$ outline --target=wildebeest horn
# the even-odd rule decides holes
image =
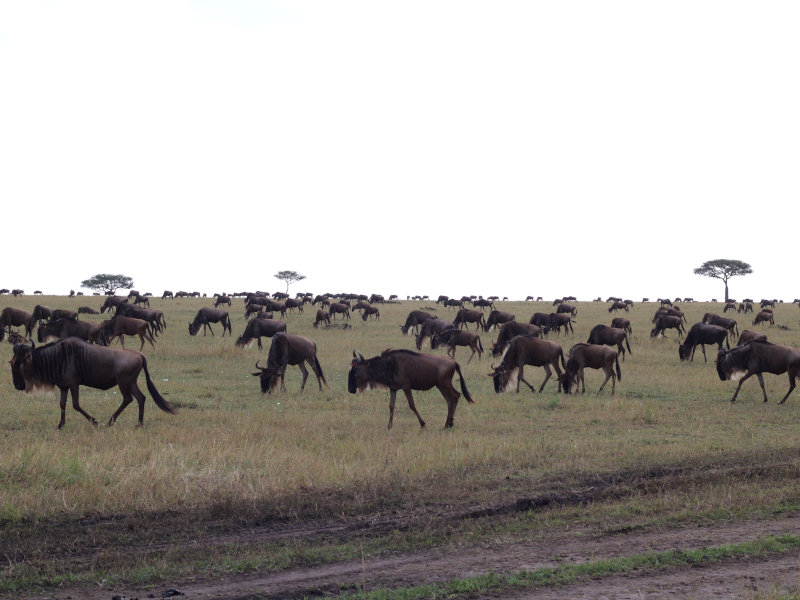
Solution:
[[[255,366],[257,368],[263,371],[267,369],[266,368],[260,367],[258,363],[261,361],[256,361]]]

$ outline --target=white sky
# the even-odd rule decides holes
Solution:
[[[308,276],[290,291],[510,296],[651,297],[723,298],[723,283],[691,272],[708,259],[729,258],[750,262],[755,273],[731,280],[731,296],[800,298],[795,266],[800,154],[800,3],[718,1],[407,1],[70,1],[0,0],[0,195],[4,209],[0,286],[64,294],[98,272],[131,275],[139,291],[194,290],[204,292],[284,289],[273,274],[287,268]]]

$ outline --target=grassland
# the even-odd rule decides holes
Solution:
[[[224,577],[234,573],[276,572],[288,568],[404,552],[522,541],[563,532],[620,532],[761,519],[795,514],[800,503],[798,486],[800,403],[796,393],[783,405],[776,404],[788,386],[786,377],[765,376],[770,402],[763,404],[756,380],[746,382],[736,404],[729,403],[735,384],[717,378],[711,347],[707,364],[699,350],[693,363],[679,363],[675,332],[664,339],[649,339],[654,303],[636,304],[629,314],[634,334],[616,394],[561,395],[552,381],[542,393],[495,394],[491,385],[488,353],[467,365],[463,348],[457,356],[476,404],[459,403],[453,430],[442,430],[447,408],[437,391],[416,394],[418,408],[429,425],[424,431],[399,397],[393,430],[387,431],[388,392],[348,395],[345,380],[354,348],[369,357],[387,348],[413,348],[414,339],[400,335],[399,326],[412,308],[436,308],[432,301],[381,305],[381,321],[351,320],[352,330],[313,328],[313,311],[287,316],[288,330],[315,339],[329,386],[319,393],[312,373],[304,393],[299,391],[300,371],[289,367],[286,393],[261,394],[253,365],[268,349],[236,348],[230,336],[189,337],[187,325],[199,307],[211,305],[211,299],[152,300],[152,305],[166,312],[168,328],[145,353],[158,390],[180,410],[174,417],[161,412],[148,398],[144,428],[135,428],[136,410],[129,406],[113,428],[94,427],[68,406],[65,428],[59,432],[57,395],[15,392],[8,367],[0,385],[0,525],[0,594],[38,593],[68,584],[145,585],[163,581]],[[566,348],[586,339],[593,324],[611,322],[606,303],[579,302],[574,335],[552,337]],[[773,342],[800,347],[800,310],[786,303],[775,308],[776,326],[765,330]],[[270,537],[269,543],[248,543],[237,536],[241,530],[301,523],[325,524],[306,536]],[[81,406],[103,423],[119,404],[118,392],[82,389]],[[60,309],[100,304],[100,298],[25,297],[3,299],[2,305],[30,309],[38,302]],[[499,307],[526,321],[533,312],[551,312],[551,303],[504,302]],[[721,313],[721,304],[684,304],[689,326],[709,311]],[[235,337],[244,329],[244,305],[238,299],[231,310]],[[589,392],[598,389],[602,376],[594,370],[586,375]],[[741,329],[747,328],[753,317],[737,316]],[[438,307],[440,317],[453,319],[454,311]],[[216,543],[190,544],[214,534]],[[542,371],[534,368],[531,380],[542,382]],[[487,351],[494,333],[483,333]],[[347,535],[330,524],[346,523]],[[11,349],[5,342],[0,349],[10,359]]]

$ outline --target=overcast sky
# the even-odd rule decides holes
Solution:
[[[0,196],[4,208],[0,286],[64,294],[98,272],[132,276],[137,289],[159,294],[165,289],[208,292],[283,289],[273,274],[288,268],[308,276],[289,291],[419,294],[594,297],[723,296],[722,282],[694,275],[692,270],[711,258],[732,258],[751,263],[754,274],[731,280],[731,296],[800,298],[796,264],[800,151],[800,5],[796,2],[599,2],[341,1],[0,1]]]

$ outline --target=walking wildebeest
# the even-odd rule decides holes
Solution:
[[[5,333],[11,333],[11,327],[24,327],[26,337],[30,337],[35,323],[32,313],[21,309],[8,307],[3,309],[0,315],[0,341],[3,340]]]
[[[408,315],[406,319],[405,324],[400,326],[401,330],[404,335],[408,335],[409,331],[413,329],[414,334],[418,333],[418,326],[422,324],[425,320],[436,317],[434,315],[428,312],[420,310],[412,310]]]
[[[255,338],[257,340],[258,348],[262,349],[261,337],[272,337],[278,333],[286,333],[286,325],[285,321],[277,320],[256,318],[248,322],[243,333],[236,339],[235,346],[242,347],[250,345]]]
[[[766,334],[749,330],[743,330],[736,344],[738,346],[745,344],[747,342],[755,340],[767,340]]]
[[[494,372],[490,375],[493,379],[494,389],[497,394],[514,388],[519,394],[519,381],[523,382],[534,392],[534,387],[524,379],[523,372],[525,365],[542,366],[546,374],[545,378],[538,391],[541,393],[546,383],[552,374],[550,367],[555,369],[558,381],[558,391],[561,391],[561,371],[558,364],[560,358],[561,366],[565,366],[563,351],[560,345],[553,341],[527,336],[516,336],[511,340],[499,366],[492,366]]]
[[[720,316],[713,313],[705,313],[702,322],[705,323],[725,327],[730,333],[730,335],[739,334],[737,320]]]
[[[800,372],[800,351],[794,348],[776,345],[764,340],[754,340],[727,351],[720,350],[717,357],[717,372],[722,381],[739,379],[738,385],[730,402],[734,402],[744,381],[753,375],[757,375],[763,394],[764,402],[768,402],[762,372],[778,375],[788,372],[790,386],[780,403],[784,403],[796,385],[795,380]]]
[[[222,323],[223,329],[223,338],[226,330],[227,330],[232,337],[232,332],[230,320],[228,312],[218,309],[207,307],[199,309],[192,323],[189,323],[189,331],[190,335],[195,336],[198,332],[201,325],[203,326],[203,335],[206,336],[206,326],[214,336],[214,333],[210,323]]]
[[[704,362],[707,362],[704,344],[717,344],[720,351],[724,341],[730,349],[728,337],[728,330],[720,326],[701,323],[696,323],[690,329],[683,343],[679,345],[679,356],[680,360],[688,360],[692,361],[697,345],[700,345],[703,352]]]
[[[135,398],[139,405],[138,427],[143,425],[145,397],[137,385],[138,374],[144,369],[148,391],[159,408],[173,415],[177,410],[160,395],[152,382],[144,355],[136,351],[95,346],[76,338],[68,338],[37,348],[27,345],[16,345],[11,363],[12,375],[15,388],[29,392],[38,387],[59,387],[61,392],[60,402],[61,416],[58,428],[63,428],[65,421],[65,410],[68,390],[71,394],[73,408],[87,418],[92,424],[97,425],[97,421],[79,406],[79,386],[83,385],[102,390],[107,390],[114,386],[118,386],[122,396],[122,403],[108,421],[108,426],[112,426],[124,408]]]
[[[656,317],[655,321],[655,325],[650,334],[651,339],[661,335],[665,337],[665,329],[674,328],[678,331],[678,337],[680,341],[681,336],[685,331],[681,318],[676,316],[664,315]]]
[[[622,329],[630,336],[632,335],[632,327],[629,319],[622,317],[614,317],[611,322],[611,327]]]
[[[444,428],[451,428],[454,424],[454,415],[460,395],[453,386],[452,380],[455,372],[459,374],[461,390],[466,400],[472,404],[473,400],[467,389],[465,380],[458,363],[449,357],[414,352],[409,350],[385,350],[382,354],[366,360],[361,353],[353,352],[353,359],[348,375],[348,391],[352,394],[369,389],[388,389],[390,393],[388,430],[392,428],[397,390],[402,390],[405,394],[410,408],[417,417],[421,427],[425,428],[425,423],[416,408],[412,394],[412,390],[424,391],[436,387],[445,399],[448,409]]]
[[[603,369],[606,376],[598,391],[598,395],[610,378],[612,382],[612,396],[615,392],[615,384],[617,380],[621,380],[621,371],[617,352],[608,346],[589,343],[577,343],[570,349],[563,376],[561,380],[564,392],[569,394],[574,384],[577,393],[579,385],[582,387],[581,393],[585,393],[584,368]],[[616,364],[616,373],[613,369]]]
[[[280,391],[286,391],[285,382],[285,372],[288,365],[297,365],[302,374],[302,381],[300,390],[303,391],[308,377],[308,372],[304,365],[306,361],[318,379],[319,391],[322,391],[322,382],[328,385],[316,355],[316,343],[303,336],[284,333],[276,333],[272,339],[271,347],[268,354],[266,367],[259,367],[258,360],[255,365],[261,371],[252,375],[260,377],[261,389],[262,393],[272,392],[280,379]]]
[[[484,325],[484,331],[487,332],[491,329],[502,325],[506,323],[515,321],[515,315],[509,312],[504,312],[496,310],[492,310],[489,315],[489,316]]]
[[[493,357],[499,357],[513,338],[518,335],[526,335],[534,337],[541,337],[542,331],[540,327],[536,325],[528,323],[519,323],[514,321],[504,324],[501,328],[496,341],[493,341],[492,350]]]
[[[449,329],[454,329],[454,323],[449,321],[437,318],[434,318],[423,321],[420,331],[415,340],[417,349],[421,350],[424,340],[429,337],[431,338],[431,345],[432,343],[432,339],[435,334],[441,333]]]
[[[77,337],[85,341],[90,342],[96,341],[98,333],[100,333],[101,325],[84,321],[80,321],[74,318],[66,317],[52,320],[39,327],[37,334],[39,342],[46,342],[51,338],[58,338]]]
[[[330,304],[328,309],[330,316],[334,321],[336,314],[341,314],[346,316],[347,320],[350,320],[350,309],[347,303],[340,302],[335,302]]]
[[[756,315],[753,321],[753,325],[757,325],[761,323],[766,323],[766,322],[770,323],[770,327],[774,325],[774,317],[772,312],[763,310]]]
[[[468,331],[451,328],[445,330],[440,333],[435,333],[431,338],[431,348],[435,349],[442,345],[448,345],[447,355],[455,359],[456,346],[462,346],[470,348],[473,351],[468,360],[468,365],[477,351],[480,360],[483,352],[483,348],[479,334]]]
[[[482,311],[467,309],[460,309],[457,314],[453,322],[453,326],[460,329],[467,326],[468,323],[476,323],[476,332],[480,327],[485,326],[485,319]]]
[[[100,325],[100,330],[94,341],[100,345],[109,346],[115,338],[119,338],[121,344],[124,349],[124,335],[139,336],[141,343],[139,352],[142,351],[145,340],[149,342],[155,349],[154,340],[151,334],[148,322],[141,319],[131,317],[116,315],[111,320],[103,321]]]
[[[597,345],[616,346],[624,361],[625,359],[626,348],[622,346],[624,341],[628,353],[632,353],[629,343],[627,333],[624,329],[606,326],[602,324],[597,324],[591,331],[587,343]]]
[[[112,296],[108,296],[105,301],[100,310],[101,313],[105,313],[106,311],[110,311],[119,307],[120,305],[128,303],[128,297]]]

